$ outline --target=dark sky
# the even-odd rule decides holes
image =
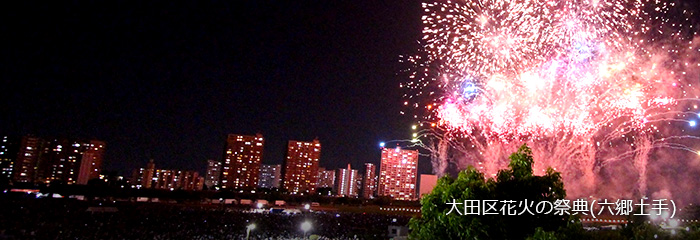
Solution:
[[[406,79],[398,72],[406,66],[398,62],[399,55],[415,53],[421,30],[419,1],[192,1],[188,3],[142,1],[48,2],[24,3],[0,6],[0,29],[4,43],[0,50],[0,77],[2,81],[0,101],[0,134],[102,139],[107,142],[106,168],[124,173],[145,165],[149,158],[154,158],[159,168],[204,170],[206,159],[221,160],[226,133],[254,134],[260,131],[265,137],[264,163],[282,163],[287,140],[311,140],[317,136],[322,143],[321,167],[338,168],[350,163],[357,169],[365,162],[379,163],[380,153],[378,142],[385,140],[410,138],[411,117],[400,115],[403,91],[398,84]],[[419,169],[423,173],[430,172],[430,161],[422,158]]]

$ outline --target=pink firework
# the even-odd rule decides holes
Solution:
[[[565,173],[564,177],[587,179],[573,191],[581,195],[590,194],[602,167],[630,158],[638,172],[636,193],[646,195],[646,165],[653,148],[666,147],[696,152],[682,144],[676,145],[658,141],[667,137],[661,129],[674,120],[680,121],[689,114],[688,105],[697,100],[697,91],[689,80],[697,71],[695,32],[681,24],[672,24],[666,16],[678,12],[689,18],[693,13],[676,7],[673,3],[657,3],[649,1],[601,0],[559,0],[541,1],[474,0],[470,1],[446,1],[423,3],[423,55],[408,57],[415,67],[410,81],[401,85],[410,90],[405,105],[424,111],[420,123],[427,127],[414,142],[432,151],[435,171],[443,175],[448,161],[460,166],[474,165],[491,174],[504,167],[507,154],[524,142],[532,145],[537,161],[538,172],[552,166]]]

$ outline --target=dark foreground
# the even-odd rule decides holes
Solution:
[[[309,221],[312,226],[307,235],[318,235],[322,239],[386,239],[389,225],[407,226],[408,216],[394,216],[363,213],[313,212],[305,212],[298,214],[272,213],[248,213],[247,209],[227,207],[219,205],[190,205],[155,203],[132,203],[128,202],[106,203],[87,202],[70,199],[14,199],[0,198],[0,239],[246,239],[246,226],[255,222],[256,228],[250,232],[250,239],[287,239],[302,238],[304,233],[299,226],[305,221]],[[107,206],[117,208],[118,212],[88,212],[88,207]]]

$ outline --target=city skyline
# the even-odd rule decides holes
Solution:
[[[202,177],[202,186],[209,188],[216,187],[240,189],[270,188],[270,185],[279,188],[284,177],[280,176],[282,168],[287,167],[282,164],[262,164],[262,147],[264,142],[262,134],[250,135],[245,135],[230,133],[228,136],[224,150],[224,162],[210,159],[206,160],[206,170],[202,172],[195,169],[187,169],[175,170],[154,168],[154,159],[150,159],[144,168],[140,166],[123,173],[116,172],[117,175],[131,179],[132,183],[148,188],[152,186],[143,179],[159,178],[159,171],[183,171],[192,172]],[[93,149],[81,150],[79,157],[71,166],[65,166],[69,170],[74,179],[55,179],[74,184],[87,184],[88,180],[97,178],[104,173],[115,174],[113,170],[101,168],[105,142],[97,140],[58,139],[27,135],[20,137],[2,136],[2,158],[0,164],[3,174],[17,182],[46,182],[51,180],[41,172],[23,172],[27,176],[19,176],[23,171],[12,171],[16,168],[20,169],[24,168],[37,171],[47,167],[40,167],[43,158],[57,158],[46,154],[37,154],[43,152],[60,152],[61,149],[53,149],[64,145],[71,147],[88,144],[100,148],[99,154],[94,157]],[[360,173],[360,168],[352,168],[352,164],[348,163],[346,167],[326,170],[333,173],[330,179],[330,183],[324,183],[326,168],[319,165],[317,171],[315,183],[323,187],[330,187],[340,195],[351,195],[357,197],[367,197],[373,195],[365,193],[368,179],[362,176],[376,166],[370,162],[366,162],[364,172]],[[336,170],[341,177],[343,171],[353,171],[352,182],[357,179],[357,183],[348,183],[357,189],[339,191],[347,186],[339,187],[340,182],[336,178]],[[247,183],[234,186],[228,186],[222,182],[227,175],[237,171],[236,176],[247,176],[240,181]],[[253,166],[258,169],[245,171],[246,168],[251,168],[250,164],[241,164],[242,160],[253,160],[260,166]],[[277,176],[277,180],[263,179],[271,176]],[[258,147],[242,150],[249,145]],[[305,144],[318,143],[317,139]],[[288,143],[305,143],[292,140]],[[227,159],[236,161],[230,161],[228,165],[224,164]],[[277,175],[270,173],[270,170],[277,171]],[[236,154],[253,154],[257,156],[240,155]],[[279,181],[271,185],[269,181]],[[372,171],[371,176],[375,176],[376,172]],[[231,151],[240,147],[240,151]],[[263,171],[263,168],[272,168],[269,170]],[[24,152],[32,152],[29,156]],[[77,144],[82,141],[86,143]],[[380,145],[384,145],[383,141]]]
[[[185,168],[201,172],[205,174],[210,171],[209,167],[211,167],[211,162],[216,162],[222,165],[226,158],[221,159],[202,159],[192,160],[197,165],[193,168]],[[132,168],[124,169],[116,169],[104,168],[101,170],[112,171],[117,171],[118,174],[126,176],[132,173],[132,171],[153,160],[159,160],[152,158],[147,159],[145,157],[142,162],[137,162],[137,165]],[[10,138],[21,139],[25,137],[40,139],[81,139],[79,138],[56,138],[41,136],[30,134],[16,136],[16,135],[0,135],[6,138]],[[333,164],[328,164],[320,157],[320,167],[323,168],[334,171],[337,169],[341,169],[348,164],[350,164],[354,167],[356,165],[346,162],[331,162],[336,165],[340,165],[340,167],[326,167]],[[381,152],[375,155],[380,157],[371,159],[357,165],[365,166],[368,163],[375,165],[379,165],[381,158]],[[276,161],[273,163],[269,163],[266,161],[262,161],[261,164],[268,165],[282,165],[282,162],[278,163]],[[376,148],[380,150],[384,148],[384,142],[379,142]],[[229,133],[227,136],[231,135],[250,136],[255,136],[255,134],[249,135],[233,133]],[[4,159],[11,159],[4,155],[2,157],[4,164]],[[88,140],[91,141],[98,141],[103,144],[106,142],[98,140]],[[12,164],[9,164],[8,170],[12,170]],[[20,142],[12,143],[20,146]],[[401,147],[398,143],[394,147]],[[223,152],[227,147],[222,147]],[[8,151],[5,147],[2,151]],[[267,153],[263,149],[263,154]],[[425,172],[429,174],[433,172]],[[413,149],[412,147],[407,149]],[[354,162],[351,159],[350,162]],[[373,162],[376,160],[377,163]],[[285,148],[284,152],[286,152]]]

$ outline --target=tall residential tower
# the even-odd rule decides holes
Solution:
[[[258,181],[263,152],[264,140],[262,134],[256,134],[255,136],[247,135],[229,134],[226,143],[226,148],[224,152],[224,159],[222,167],[222,175],[220,180],[222,188],[235,189],[254,189],[258,186]]]
[[[220,162],[213,160],[208,160],[207,163],[207,168],[205,176],[204,185],[209,189],[220,184],[220,179],[222,166],[221,162]]]
[[[378,196],[388,196],[396,200],[416,200],[416,191],[418,152],[417,150],[405,150],[398,147],[393,149],[389,148],[382,148],[381,163],[378,187]]]
[[[358,170],[352,169],[349,163],[346,168],[338,169],[337,174],[336,187],[337,195],[343,197],[357,197],[358,193],[356,185],[358,178]]]
[[[261,168],[259,181],[258,186],[260,188],[269,188],[267,189],[279,188],[282,168],[280,164],[272,165],[265,165],[263,164]]]
[[[315,193],[318,174],[321,145],[319,140],[317,138],[311,142],[292,141],[288,141],[287,154],[283,171],[283,187],[289,194],[311,194]]]
[[[362,194],[361,196],[366,199],[374,198],[376,194],[377,179],[376,176],[376,165],[375,165],[371,163],[365,163],[365,174],[363,179],[362,190]]]

